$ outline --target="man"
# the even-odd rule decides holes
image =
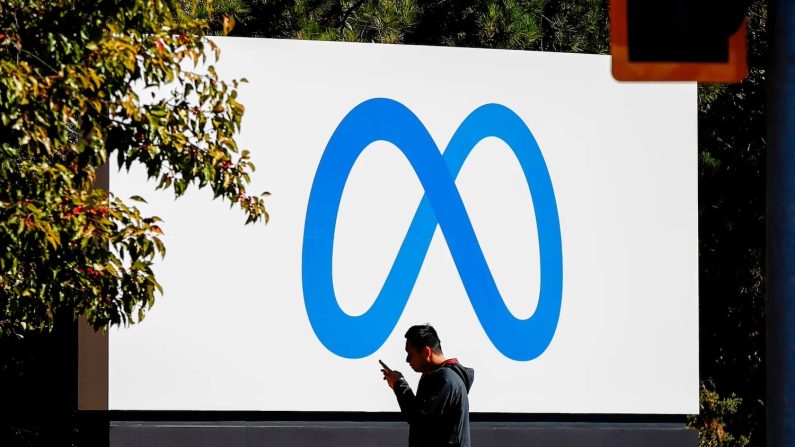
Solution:
[[[400,372],[392,370],[381,361],[384,378],[395,393],[403,416],[409,424],[409,447],[470,447],[468,392],[474,379],[474,369],[464,367],[454,358],[446,359],[442,351],[440,340],[434,328],[428,324],[410,327],[406,334],[406,361],[414,371],[422,373],[419,383],[416,396]]]

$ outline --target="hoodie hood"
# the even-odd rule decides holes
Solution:
[[[456,358],[446,360],[443,364],[443,367],[449,368],[457,374],[462,380],[465,385],[468,394],[474,380],[474,369],[462,366]]]

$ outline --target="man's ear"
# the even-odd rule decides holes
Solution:
[[[422,351],[423,357],[424,358],[429,361],[430,361],[432,355],[432,351],[430,347],[429,346],[425,346]]]

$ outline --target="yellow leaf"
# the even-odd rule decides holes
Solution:
[[[235,24],[234,18],[230,16],[224,16],[223,23],[223,33],[224,35],[228,35],[232,30],[234,28]]]

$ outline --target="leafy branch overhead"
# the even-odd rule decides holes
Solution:
[[[211,65],[219,52],[204,36],[207,25],[184,15],[178,2],[171,0],[1,0],[0,7],[0,246],[0,336],[53,326],[56,316],[85,316],[95,328],[139,321],[151,306],[160,287],[151,268],[156,256],[165,254],[158,217],[142,215],[133,202],[95,188],[99,171],[111,158],[127,169],[140,164],[161,189],[171,189],[179,197],[192,184],[212,190],[213,196],[237,205],[246,214],[246,223],[268,220],[262,197],[246,191],[254,168],[247,151],[238,148],[234,139],[245,108],[236,100],[238,81],[222,82]]]

